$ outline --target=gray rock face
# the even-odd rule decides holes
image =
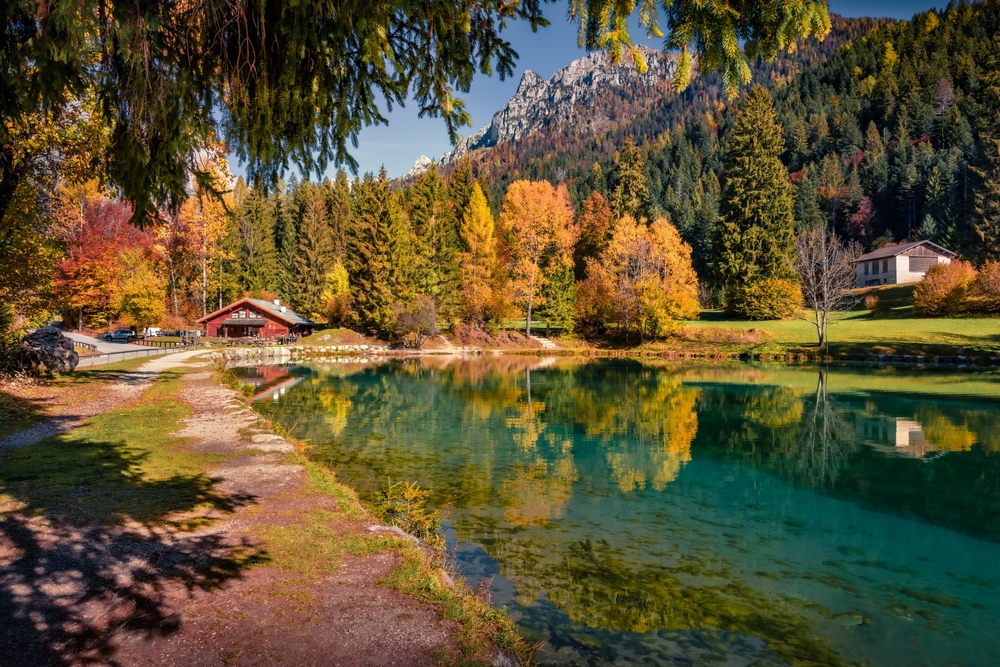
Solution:
[[[79,361],[79,355],[74,349],[72,340],[63,335],[57,329],[45,327],[38,330],[24,337],[21,346],[23,364],[27,369],[35,372],[54,373],[62,373],[74,371]]]
[[[676,68],[675,59],[664,57],[660,52],[642,47],[648,67],[647,73],[641,76],[632,61],[613,66],[604,52],[596,52],[572,62],[546,80],[530,70],[525,71],[515,95],[494,115],[491,123],[467,138],[460,141],[456,147],[441,158],[440,163],[448,163],[471,151],[495,146],[500,143],[520,140],[541,129],[563,129],[574,126],[579,132],[596,133],[608,128],[611,124],[637,112],[668,91],[668,86]],[[607,104],[612,98],[621,98],[622,104]]]

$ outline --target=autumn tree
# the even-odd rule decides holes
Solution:
[[[122,274],[114,296],[113,307],[120,316],[123,323],[140,331],[147,327],[161,322],[165,313],[166,286],[162,278],[158,273],[146,253],[138,249],[124,249],[119,256]]]
[[[781,129],[776,120],[770,96],[763,87],[755,86],[741,105],[734,125],[727,138],[725,151],[726,178],[722,196],[720,220],[715,239],[715,259],[714,272],[719,285],[724,289],[728,308],[734,312],[739,310],[740,291],[764,280],[789,280],[794,277],[789,263],[794,245],[793,205],[787,170],[779,158],[785,148]]]
[[[580,311],[582,319],[616,328],[627,337],[630,332],[638,332],[641,337],[649,336],[660,337],[676,329],[679,320],[696,318],[699,309],[697,277],[691,263],[691,247],[682,240],[676,228],[663,218],[659,218],[649,227],[628,215],[618,221],[605,251],[599,258],[588,260],[588,278],[581,287],[585,295]]]
[[[573,212],[565,186],[556,189],[547,181],[532,182],[523,180],[515,182],[509,187],[498,222],[509,239],[511,283],[515,301],[524,307],[526,316],[525,334],[530,336],[533,310],[544,301],[543,295],[553,275],[567,268],[572,269],[572,251],[577,235]]]
[[[497,259],[497,241],[493,217],[479,184],[475,184],[462,220],[461,235],[464,251],[461,258],[464,311],[466,321],[482,327],[490,317],[492,304],[494,300],[494,275]]]
[[[612,223],[612,213],[607,199],[595,190],[582,204],[578,222],[580,233],[579,239],[574,249],[575,276],[579,280],[585,279],[587,260],[597,258],[604,252],[610,236]]]

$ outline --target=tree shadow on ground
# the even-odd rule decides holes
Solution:
[[[254,565],[269,560],[265,551],[246,541],[235,542],[210,527],[214,519],[255,500],[253,496],[226,495],[213,488],[213,482],[161,426],[177,421],[178,402],[159,401],[94,417],[85,427],[24,449],[0,451],[0,645],[24,665],[115,664],[110,641],[118,631],[135,630],[166,634],[178,629],[177,602],[198,589],[214,589]],[[190,529],[208,527],[195,534]]]

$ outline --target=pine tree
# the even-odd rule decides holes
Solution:
[[[301,216],[298,231],[297,251],[293,262],[295,270],[295,290],[290,297],[295,308],[308,316],[317,317],[324,313],[326,308],[323,295],[327,287],[327,277],[333,269],[335,260],[326,203],[319,188],[307,184],[300,190],[301,208]]]
[[[395,195],[391,192],[384,168],[376,180],[369,172],[354,188],[351,234],[348,238],[347,266],[353,306],[360,325],[384,333],[392,332],[398,304],[406,305],[413,297],[413,267],[414,259],[410,239],[411,233],[408,222]]]
[[[438,313],[441,319],[450,324],[456,322],[460,315],[461,301],[460,240],[454,209],[449,204],[447,190],[434,167],[422,175],[407,191],[407,207],[415,238],[415,272],[419,276],[418,291],[434,298]]]
[[[448,198],[451,202],[456,220],[462,220],[469,204],[472,195],[473,187],[476,181],[473,177],[469,161],[463,161],[452,174],[448,184]],[[483,189],[484,195],[487,190]]]
[[[260,296],[264,293],[270,293],[276,291],[279,271],[278,255],[275,245],[275,232],[276,214],[274,202],[258,189],[253,189],[237,206],[237,223],[234,236],[236,247],[233,253],[235,267],[239,280],[241,290]]]
[[[996,54],[992,59],[992,71],[984,77],[982,95],[984,111],[983,128],[981,134],[985,157],[982,167],[974,170],[981,182],[975,196],[975,213],[973,225],[976,234],[982,245],[977,253],[978,259],[996,261],[1000,260],[1000,54]]]
[[[611,207],[616,219],[620,218],[625,215],[630,215],[637,220],[650,217],[650,202],[645,169],[646,162],[642,151],[635,143],[632,137],[628,137],[621,149],[615,156],[617,183],[612,196]]]
[[[277,285],[281,296],[287,300],[291,298],[296,289],[295,266],[295,258],[298,248],[298,211],[295,203],[295,199],[298,188],[297,182],[293,176],[288,185],[276,195],[277,222],[276,237],[276,249],[278,253],[278,273]]]
[[[331,182],[327,180],[324,184],[324,196],[326,203],[334,257],[339,262],[343,262],[345,258],[347,233],[351,223],[351,209],[350,186],[344,170],[338,170],[335,181]]]
[[[721,219],[715,242],[715,274],[720,286],[730,292],[766,279],[788,279],[793,276],[788,262],[794,246],[794,232],[793,203],[786,169],[779,158],[784,149],[781,129],[776,120],[770,96],[764,88],[755,85],[742,104],[726,145],[726,180],[722,196]]]

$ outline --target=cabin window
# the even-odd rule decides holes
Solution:
[[[256,317],[256,313],[253,311],[248,311],[248,317],[251,319],[255,319]]]
[[[864,275],[869,275],[869,264],[868,262],[864,262]]]
[[[889,269],[888,268],[888,260],[886,259],[887,260],[883,260],[883,273],[888,273]]]
[[[878,275],[879,273],[879,265],[878,261],[874,261],[873,263],[872,261],[872,271],[874,275]]]
[[[245,319],[246,317],[246,311],[241,309],[238,314],[238,318],[241,319]]]

